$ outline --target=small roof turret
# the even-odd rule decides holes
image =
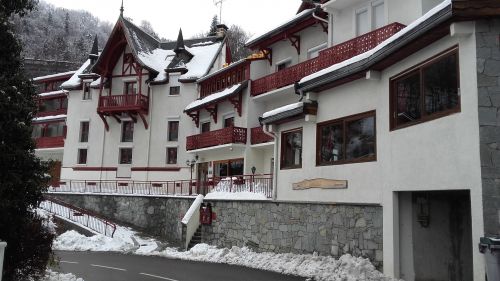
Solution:
[[[98,49],[98,40],[97,33],[94,38],[93,45],[91,51],[89,55],[89,59],[91,60],[92,64],[96,62],[99,56]]]

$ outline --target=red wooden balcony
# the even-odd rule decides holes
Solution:
[[[63,148],[64,146],[64,136],[59,136],[55,137],[42,137],[35,139],[37,149],[48,148]]]
[[[121,112],[136,111],[147,112],[149,105],[149,99],[147,96],[140,94],[132,94],[128,95],[121,95],[101,96],[99,99],[99,103],[97,111],[101,113]]]
[[[381,43],[405,27],[405,26],[399,23],[393,23],[350,40],[321,51],[318,57],[311,59],[253,81],[251,92],[252,96],[256,96],[297,82],[301,79],[320,70],[341,62],[368,51],[374,48]]]
[[[238,127],[230,127],[222,129],[208,132],[200,134],[187,137],[186,144],[186,150],[192,150],[204,148],[213,147],[226,144],[233,144],[237,143],[246,144],[247,138],[247,129]]]
[[[216,73],[212,75],[200,82],[200,98],[203,98],[211,94],[221,91],[234,85],[240,83],[249,79],[250,61],[242,61],[244,62],[234,64],[234,66],[229,66]]]
[[[63,109],[59,109],[51,111],[41,111],[37,112],[36,116],[39,117],[53,116],[62,115],[66,115],[67,113],[67,109],[65,108],[61,108]]]
[[[251,143],[252,145],[265,143],[274,141],[274,138],[264,133],[262,127],[251,128]]]

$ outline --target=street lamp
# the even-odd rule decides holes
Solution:
[[[254,178],[256,170],[256,167],[254,166],[251,167],[252,177],[252,183],[250,187],[250,192],[253,192],[254,187],[255,183],[254,184],[255,179]]]
[[[194,165],[196,164],[196,160],[194,159],[188,160],[190,159],[186,160],[186,165],[190,167],[190,172],[191,176],[190,177],[189,194],[190,196],[192,193],[192,187],[193,173]]]

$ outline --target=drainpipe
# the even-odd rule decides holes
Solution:
[[[107,132],[105,126],[103,126],[103,132],[102,143],[101,148],[102,146],[101,155],[101,163],[100,167],[101,167],[99,174],[100,172],[99,180],[102,181],[103,171],[102,167],[104,166],[104,162],[105,146],[105,140]],[[101,90],[100,92],[98,101],[98,105],[99,107],[99,102],[102,92]],[[101,77],[101,83],[104,83],[104,79],[105,79],[102,75]],[[107,94],[111,94],[111,87],[109,89],[109,93]],[[104,85],[100,85],[101,89],[105,86]],[[116,179],[116,175],[115,173],[115,177]],[[104,118],[106,118],[105,116]]]
[[[264,134],[265,134],[273,138],[275,143],[274,146],[274,157],[273,178],[273,191],[272,198],[273,200],[277,200],[277,194],[278,174],[278,155],[279,139],[276,134],[267,130],[267,125],[263,124],[262,126]]]
[[[151,142],[152,129],[153,111],[153,89],[149,83],[146,85],[148,86],[149,106],[149,130],[148,128],[149,133],[147,153],[147,167],[150,167],[150,162]],[[150,181],[149,180],[150,171],[146,171],[146,181]]]
[[[314,18],[321,21],[326,23],[329,24],[329,21],[322,18],[316,15],[317,12],[323,12],[323,10],[320,5],[317,5],[315,8],[315,9],[312,15],[313,15]]]
[[[5,246],[6,248],[7,244],[6,242],[0,242],[0,281],[2,280],[3,265]]]

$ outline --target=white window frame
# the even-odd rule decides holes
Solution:
[[[223,114],[222,119],[222,125],[224,128],[224,123],[226,119],[230,118],[234,118],[234,122],[236,125],[236,115],[234,111],[230,112]]]
[[[180,153],[179,145],[166,145],[165,148],[165,164],[168,166],[178,166],[179,164],[179,151]],[[173,164],[169,164],[168,161],[168,155],[167,153],[169,148],[176,148],[177,150],[177,163]]]
[[[310,55],[317,52],[319,56],[319,52],[327,48],[329,43],[325,42],[321,44],[311,48],[307,50],[307,59],[309,59],[314,58]]]
[[[275,63],[275,72],[279,71],[278,70],[278,66],[281,65],[289,63],[289,66],[292,66],[293,61],[291,57],[288,57],[288,58],[281,60]]]
[[[82,83],[82,98],[81,100],[85,102],[92,101],[92,89],[91,85],[93,81],[94,80],[83,80]],[[87,84],[88,82],[89,92],[89,98],[87,99],[85,99],[85,84]]]
[[[167,127],[166,134],[167,134],[165,140],[169,143],[176,143],[179,141],[180,135],[180,117],[169,117],[167,118],[166,129]],[[178,128],[178,137],[177,135],[178,140],[176,141],[171,141],[169,140],[170,128],[169,123],[171,122],[175,122],[175,121],[179,123]]]

